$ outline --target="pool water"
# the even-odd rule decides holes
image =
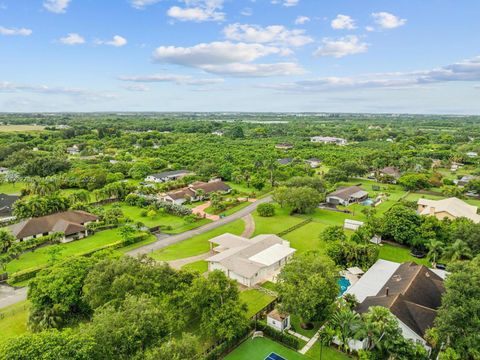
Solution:
[[[371,206],[374,202],[374,200],[372,199],[367,199],[361,203],[362,205],[367,206]]]
[[[340,277],[342,278],[339,278],[338,283],[340,289],[339,296],[342,296],[351,284],[349,280],[344,277]]]

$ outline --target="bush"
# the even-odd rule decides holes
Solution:
[[[265,204],[261,204],[257,207],[257,211],[260,217],[271,217],[275,215],[275,206],[269,203],[263,203]]]
[[[269,326],[263,321],[257,321],[257,330],[261,330],[266,336],[276,341],[280,342],[284,344],[288,347],[298,350],[300,347],[300,342],[296,337],[292,336],[287,333],[278,331],[273,328]]]

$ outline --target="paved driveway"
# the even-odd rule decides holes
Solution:
[[[27,296],[28,288],[23,288],[15,289],[7,285],[0,285],[0,309],[11,305],[21,301],[25,300]]]
[[[175,244],[193,237],[204,233],[239,219],[253,212],[257,207],[259,205],[263,203],[267,203],[272,201],[272,197],[268,196],[254,202],[246,207],[231,215],[219,220],[200,227],[177,235],[173,235],[144,246],[133,250],[127,253],[128,255],[135,256],[149,253],[166,247],[170,245]]]

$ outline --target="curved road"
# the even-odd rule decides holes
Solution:
[[[272,196],[268,196],[252,203],[246,207],[231,215],[214,222],[207,224],[195,229],[182,233],[162,238],[155,242],[135,249],[128,252],[127,254],[131,256],[143,255],[166,247],[170,245],[175,244],[193,237],[204,233],[239,219],[253,212],[259,204],[267,203],[272,201]]]

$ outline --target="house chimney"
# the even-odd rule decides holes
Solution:
[[[386,296],[389,296],[389,287],[386,287]]]

